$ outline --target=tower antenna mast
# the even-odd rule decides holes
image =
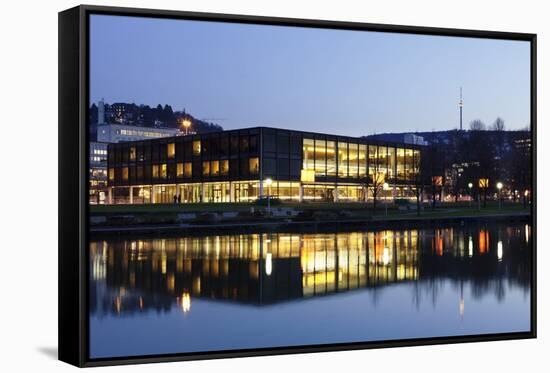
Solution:
[[[463,107],[462,90],[462,87],[460,87],[460,99],[459,103],[460,117],[460,131],[464,130],[463,129],[463,122],[462,117],[463,117],[462,113]]]

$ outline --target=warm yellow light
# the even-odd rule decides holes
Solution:
[[[485,178],[481,178],[483,179],[479,179],[479,187],[482,188],[488,188],[489,186],[489,179]]]
[[[381,172],[377,172],[374,177],[375,182],[379,185],[385,181],[385,173]]]
[[[186,313],[190,311],[191,303],[191,298],[189,292],[185,291],[186,292],[183,292],[181,299],[181,307],[183,312]]]
[[[473,187],[473,183],[470,182],[468,185],[469,188],[471,189]]]
[[[187,119],[183,119],[181,123],[182,123],[182,126],[186,129],[188,129],[191,125],[192,124],[191,120],[190,120],[186,118]]]
[[[120,314],[122,306],[122,302],[120,296],[117,296],[115,299],[115,307],[117,314]]]
[[[386,181],[383,185],[383,189],[386,190],[390,189],[389,188],[389,185]]]
[[[326,149],[322,147],[304,146],[304,149],[308,151],[313,151],[317,152],[324,153],[324,152],[334,154],[335,152],[335,150],[330,148],[325,150]]]
[[[389,248],[385,247],[383,250],[382,261],[384,265],[388,265],[390,261]]]
[[[301,181],[304,182],[315,182],[315,172],[314,170],[302,169],[301,172]]]
[[[503,186],[504,185],[500,182],[498,182],[497,185],[496,184],[498,190],[501,190]]]
[[[267,252],[265,262],[266,260],[265,267],[265,272],[267,276],[270,276],[272,272],[272,253],[268,253]]]
[[[268,179],[265,179],[265,184],[269,187],[273,182],[274,181],[270,178],[266,178]]]

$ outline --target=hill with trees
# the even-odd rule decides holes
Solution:
[[[184,110],[180,111],[174,111],[170,105],[164,105],[158,104],[155,108],[148,105],[138,105],[134,103],[104,103],[104,109],[105,115],[103,123],[131,125],[147,127],[156,127],[177,128],[181,127],[181,122],[185,119],[192,121],[192,130],[198,133],[205,133],[221,131],[224,130],[220,125],[199,119]],[[89,112],[89,123],[91,135],[95,137],[98,123],[98,107],[95,103],[91,105]]]

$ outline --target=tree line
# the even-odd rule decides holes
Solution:
[[[180,128],[182,119],[188,119],[192,121],[193,130],[199,133],[222,131],[223,129],[220,125],[199,119],[190,114],[184,109],[180,111],[174,111],[170,105],[164,105],[158,104],[155,108],[148,105],[138,105],[134,103],[118,103],[110,104],[104,103],[105,115],[104,122],[113,124],[120,123],[149,127],[159,126],[171,128]],[[91,126],[97,125],[98,121],[98,108],[94,102],[89,109],[89,122]],[[116,108],[123,108],[123,112],[115,110]]]
[[[444,142],[432,143],[422,155],[421,172],[417,181],[418,189],[418,199],[422,198],[423,193],[430,195],[434,206],[437,200],[441,200],[442,194],[451,195],[456,202],[461,195],[470,195],[485,205],[488,197],[498,193],[497,183],[502,183],[502,193],[506,196],[511,196],[514,201],[523,198],[523,204],[527,204],[531,190],[531,134],[528,127],[521,130],[506,131],[504,120],[499,117],[488,127],[479,119],[473,120],[470,124],[469,131],[452,130]]]

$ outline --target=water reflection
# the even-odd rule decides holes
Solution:
[[[90,313],[99,318],[107,315],[126,316],[151,310],[161,314],[171,311],[174,305],[185,314],[193,312],[193,299],[200,299],[263,306],[361,289],[378,289],[392,284],[410,283],[413,302],[417,308],[426,299],[435,304],[440,293],[441,280],[450,280],[456,287],[459,313],[462,318],[465,312],[464,283],[470,286],[474,299],[493,293],[499,301],[506,297],[506,282],[528,293],[530,284],[530,229],[528,225],[500,226],[492,225],[447,227],[438,229],[420,229],[306,234],[276,233],[229,235],[132,240],[95,241],[90,243]]]

